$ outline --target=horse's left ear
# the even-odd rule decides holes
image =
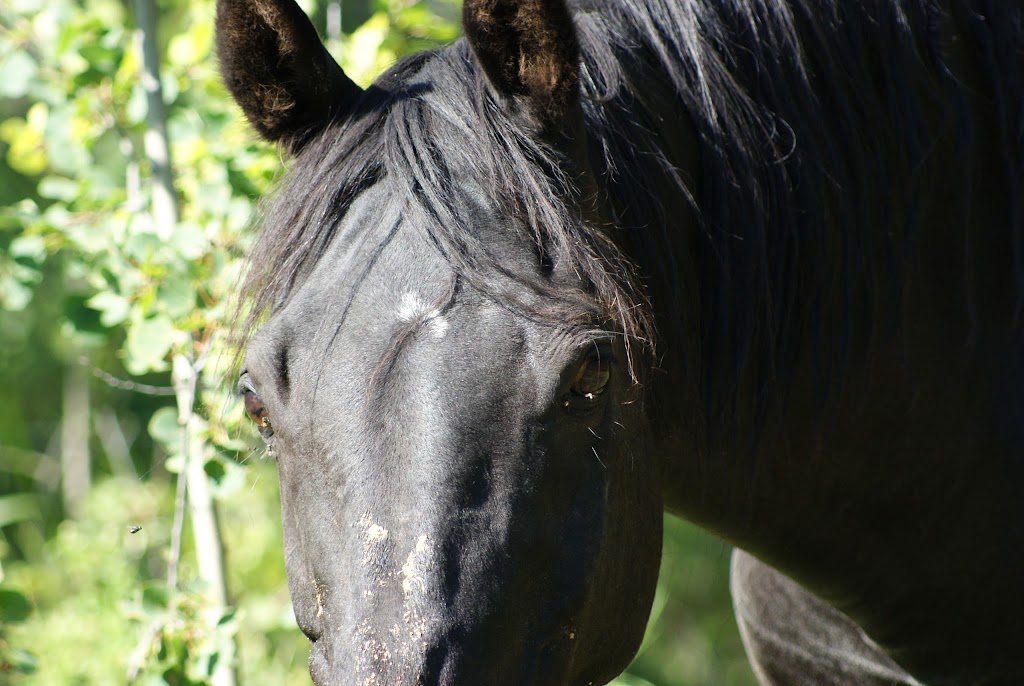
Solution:
[[[348,78],[326,50],[312,24],[294,0],[218,0],[216,21],[218,53],[222,75],[228,88],[252,125],[267,140],[281,143],[292,153],[297,152],[309,137],[351,110],[362,91]]]
[[[465,34],[477,61],[486,74],[491,85],[498,93],[516,100],[545,128],[560,128],[579,99],[579,71],[580,53],[575,27],[565,0],[464,0],[463,21]]]

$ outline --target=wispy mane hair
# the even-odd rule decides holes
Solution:
[[[711,414],[728,414],[739,385],[748,381],[768,398],[800,359],[813,359],[823,389],[845,376],[851,352],[900,325],[884,317],[898,317],[909,264],[929,243],[928,213],[942,207],[949,222],[960,221],[963,246],[962,278],[973,279],[972,191],[992,176],[1007,180],[1009,193],[998,210],[1008,249],[1003,267],[1013,274],[1018,327],[1024,302],[1024,14],[1021,4],[989,0],[581,0],[578,21],[584,53],[583,84],[592,139],[601,142],[609,194],[619,211],[615,219],[651,291],[661,341],[680,341],[686,348],[687,370]],[[679,151],[668,146],[689,125],[698,147],[690,168],[681,168]],[[977,55],[976,82],[967,83],[949,42],[953,34],[964,53]],[[973,103],[984,92],[1000,126],[983,132]],[[680,236],[681,217],[692,209],[699,230]],[[995,160],[978,142],[989,135],[999,141]],[[954,314],[974,322],[976,303],[967,298],[966,311]],[[942,189],[963,189],[956,197]]]
[[[582,105],[602,205],[611,208],[608,227],[580,215],[591,198],[581,197],[572,161],[515,117],[489,92],[465,42],[402,60],[362,95],[354,114],[311,137],[269,205],[243,290],[254,304],[241,332],[245,338],[262,316],[281,304],[333,241],[382,249],[395,227],[364,227],[339,235],[343,216],[362,191],[383,180],[395,185],[407,219],[447,260],[459,278],[526,315],[580,329],[602,327],[622,333],[630,349],[653,353],[655,311],[661,341],[686,343],[687,383],[699,389],[711,414],[724,413],[744,382],[768,395],[798,360],[813,358],[823,380],[843,378],[849,350],[871,341],[898,311],[909,265],[929,239],[926,214],[941,206],[963,221],[963,279],[972,280],[971,192],[993,174],[1006,181],[1010,194],[998,211],[1007,223],[1005,266],[1012,275],[1018,321],[1024,308],[1024,147],[1024,12],[1018,2],[979,0],[576,0],[576,20],[580,34]],[[512,273],[493,256],[466,179],[489,201],[494,215],[509,219],[535,244],[540,265],[564,265],[579,275],[579,283],[558,287],[542,272]],[[963,84],[946,61],[951,28],[977,57],[979,83]],[[1000,130],[980,132],[971,101],[982,92]],[[683,168],[672,138],[690,135],[697,147],[693,168]],[[985,135],[997,141],[1000,171],[976,142]],[[956,315],[973,322],[975,304],[968,298]],[[938,189],[964,189],[963,196],[935,198]],[[685,214],[696,217],[696,228],[681,236]]]

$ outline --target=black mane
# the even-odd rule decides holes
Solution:
[[[956,50],[976,49],[987,62],[968,66],[991,93],[1003,125],[997,136],[1011,186],[1004,226],[1011,226],[1013,291],[1019,326],[1024,293],[1024,220],[1019,189],[1024,186],[1023,12],[1000,3],[926,0],[795,0],[592,1],[578,17],[585,60],[583,84],[591,133],[604,144],[603,159],[621,238],[640,265],[655,304],[660,342],[682,341],[691,365],[674,371],[688,377],[706,403],[704,421],[729,414],[738,387],[746,380],[771,402],[780,380],[802,356],[814,356],[823,398],[850,362],[852,348],[870,349],[872,340],[898,325],[899,306],[909,262],[929,238],[921,209],[935,203],[936,175],[958,175],[944,179],[940,188],[967,189],[963,197],[938,199],[962,220],[964,251],[959,273],[971,279],[970,190],[986,183],[985,155],[969,101],[976,94],[953,74]],[[677,98],[700,144],[693,169],[674,167],[685,156],[670,146],[679,121],[661,121],[666,90]],[[679,241],[679,218],[691,210],[699,229],[688,241]],[[960,316],[974,322],[976,304],[968,299]],[[953,149],[952,156],[937,160],[936,149]]]
[[[571,162],[495,103],[463,42],[401,61],[364,93],[355,114],[326,128],[305,146],[268,209],[243,292],[254,298],[244,334],[284,299],[333,240],[382,246],[392,226],[366,227],[357,235],[335,235],[348,206],[364,189],[385,178],[400,180],[409,210],[431,218],[419,224],[461,278],[532,316],[580,327],[607,326],[653,353],[655,318],[663,341],[696,332],[702,342],[687,375],[709,401],[708,412],[721,412],[743,377],[754,377],[765,389],[801,355],[800,341],[812,340],[823,379],[846,364],[851,340],[877,334],[879,301],[897,299],[913,242],[927,239],[918,213],[930,176],[929,158],[939,136],[956,135],[961,188],[972,188],[979,172],[971,155],[975,131],[964,88],[952,77],[944,56],[950,20],[965,39],[980,44],[1004,126],[1005,166],[1018,186],[1024,178],[1020,12],[1007,12],[992,2],[792,0],[585,1],[578,7],[584,112],[595,169],[613,212],[609,226],[582,218]],[[562,288],[551,286],[543,274],[511,274],[487,254],[486,237],[454,175],[471,168],[498,211],[519,220],[536,242],[541,264],[573,264],[581,283]],[[698,142],[695,170],[674,167],[667,131],[680,129],[678,121],[661,121],[656,101],[675,100]],[[1011,210],[1015,236],[1012,260],[1019,294],[1024,267],[1019,196]],[[691,216],[699,229],[685,241],[678,240],[679,216]],[[1014,14],[1005,21],[990,20],[988,12]],[[968,201],[950,206],[966,213]]]

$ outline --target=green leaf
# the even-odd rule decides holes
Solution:
[[[223,462],[217,459],[211,459],[204,464],[204,472],[215,482],[219,481],[226,475],[226,470]]]
[[[6,141],[10,146],[7,153],[7,164],[15,171],[25,176],[36,176],[45,170],[48,162],[42,127],[35,127],[27,120],[13,118],[5,121],[0,127],[0,140]],[[46,112],[46,106],[38,102],[29,113],[42,112],[42,116],[45,120]]]
[[[122,296],[111,291],[102,291],[85,302],[88,306],[100,312],[100,323],[106,327],[113,327],[127,319],[129,315],[131,306],[130,302]]]
[[[40,196],[69,203],[78,198],[80,191],[80,184],[70,179],[54,176],[47,176],[41,180],[38,189]]]
[[[12,276],[0,276],[0,304],[6,311],[16,312],[24,310],[31,301],[34,292],[17,279]]]
[[[13,523],[39,519],[40,515],[39,505],[36,496],[30,493],[17,493],[0,496],[0,528]]]
[[[119,61],[120,55],[118,51],[102,43],[95,42],[84,45],[80,48],[79,54],[95,69],[103,73],[110,74],[114,72]]]
[[[129,326],[128,334],[125,344],[125,367],[132,374],[139,375],[152,371],[162,371],[167,369],[166,358],[174,342],[176,331],[170,319],[164,315],[156,316],[136,321]]]
[[[166,471],[171,474],[182,474],[184,470],[184,457],[179,453],[177,454],[173,454],[165,460],[163,465],[165,470]],[[173,446],[173,450],[178,450],[177,446]]]
[[[147,582],[143,587],[142,596],[142,603],[144,608],[150,611],[156,611],[165,610],[169,606],[172,595],[172,590],[164,583],[157,581]]]
[[[164,312],[171,318],[178,319],[192,313],[196,308],[196,292],[191,280],[187,275],[180,274],[170,276],[161,283],[157,292],[157,299]]]
[[[10,665],[10,671],[22,674],[31,674],[35,673],[38,667],[38,663],[35,657],[30,653],[24,650],[18,649],[9,649],[0,652],[0,662]]]
[[[88,174],[92,166],[92,160],[85,147],[86,142],[78,132],[89,127],[77,114],[74,102],[52,108],[45,129],[45,148],[50,165],[55,170],[69,177],[84,176]]]
[[[29,600],[25,596],[18,592],[11,589],[0,588],[0,627],[4,624],[16,623],[25,621],[32,611],[32,606]]]
[[[204,464],[204,470],[211,480],[211,490],[215,497],[222,498],[240,490],[246,485],[247,476],[244,468],[218,454]]]
[[[138,84],[133,89],[125,107],[125,116],[130,124],[139,124],[145,121],[148,111],[147,93],[142,85]]]
[[[233,623],[238,615],[238,608],[228,608],[217,621],[217,626],[225,626]]]
[[[38,67],[33,59],[25,50],[17,49],[7,55],[0,63],[0,98],[9,98],[14,99],[23,97],[28,94],[30,83],[38,71]]]
[[[168,406],[158,409],[152,416],[148,425],[148,431],[151,437],[159,443],[170,453],[174,453],[178,451],[181,430],[176,409]]]
[[[168,104],[174,103],[178,97],[180,89],[177,78],[172,74],[165,72],[161,76],[161,93],[163,101]]]
[[[381,47],[391,30],[390,20],[386,12],[381,11],[376,13],[354,32],[350,36],[343,56],[342,65],[346,73],[357,83],[368,85],[379,72],[379,63],[394,57]]]
[[[42,236],[36,235],[23,234],[14,239],[11,243],[9,249],[9,255],[15,259],[24,259],[39,265],[46,259],[46,249],[45,242]]]
[[[132,233],[125,242],[123,249],[126,256],[131,259],[143,263],[150,261],[153,255],[160,250],[163,244],[152,232],[152,222],[139,217],[133,220],[129,228]]]
[[[209,241],[203,228],[194,222],[181,222],[175,228],[174,234],[170,237],[169,244],[184,258],[191,261],[201,258],[209,247]]]

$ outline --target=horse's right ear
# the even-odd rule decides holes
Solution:
[[[326,50],[311,22],[293,0],[218,0],[216,21],[218,54],[223,77],[230,92],[256,130],[267,140],[281,143],[292,153],[296,153],[311,136],[350,111],[362,90],[348,78]]]
[[[566,0],[463,0],[463,25],[468,43],[494,90],[517,101],[545,127],[560,128],[579,99],[579,75],[580,53],[576,30]]]

